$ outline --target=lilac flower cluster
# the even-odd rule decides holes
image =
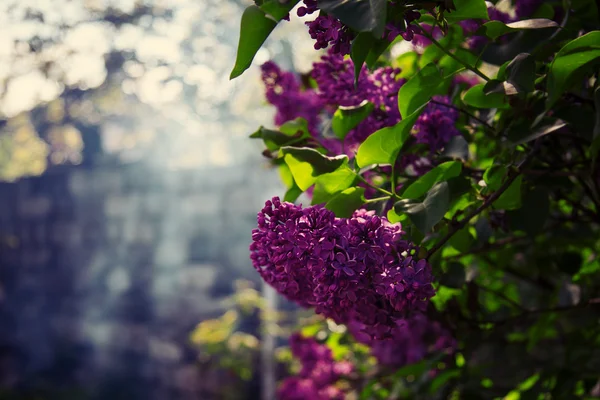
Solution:
[[[328,48],[331,44],[333,53],[344,55],[350,53],[351,45],[351,40],[353,39],[353,35],[347,26],[343,25],[339,20],[334,17],[326,15],[320,15],[313,21],[305,23],[309,28],[309,33],[312,39],[316,40],[314,47],[316,50]]]
[[[514,4],[515,8],[515,15],[517,20],[526,18],[531,17],[534,13],[542,4],[544,0],[515,0]]]
[[[315,91],[310,89],[302,90],[300,83],[297,78],[293,73],[282,71],[274,62],[268,61],[261,66],[262,74],[262,79],[265,85],[267,101],[275,106],[277,110],[275,118],[275,123],[279,125],[299,117],[306,119],[308,126],[310,132],[314,134],[318,133],[319,119],[319,115],[323,107],[323,103]]]
[[[458,130],[455,126],[459,116],[458,110],[450,107],[451,103],[449,96],[434,96],[432,99],[438,103],[430,102],[422,113],[418,118],[413,128],[417,142],[427,144],[432,152],[442,149],[452,137],[460,134]],[[442,105],[446,104],[449,106]]]
[[[419,33],[419,28],[415,25],[411,25],[411,21],[412,22],[420,18],[421,14],[417,11],[413,10],[407,10],[404,14],[402,23],[391,23],[386,24],[387,35],[387,39],[391,42],[399,35],[406,41],[412,41],[415,34]]]
[[[375,108],[373,112],[347,135],[345,141],[347,149],[350,154],[372,133],[384,127],[396,125],[401,119],[397,104],[398,92],[406,80],[397,78],[401,70],[397,68],[386,67],[377,69],[370,74],[364,67],[359,75],[357,86],[354,80],[354,65],[351,59],[344,59],[341,55],[330,52],[322,57],[320,61],[313,64],[312,76],[318,84],[318,95],[331,113],[339,106],[351,107],[360,105],[365,99],[374,104]]]
[[[292,353],[301,363],[301,369],[297,376],[290,377],[284,380],[278,390],[277,395],[280,400],[343,400],[345,396],[344,392],[334,385],[340,378],[348,375],[353,372],[354,368],[350,362],[343,361],[335,362],[331,351],[327,346],[320,344],[312,338],[308,338],[299,334],[295,334],[290,337],[290,346]]]
[[[452,353],[457,344],[452,334],[438,322],[430,320],[423,314],[415,314],[408,319],[398,320],[395,327],[391,332],[391,337],[381,340],[373,340],[362,332],[363,328],[360,324],[355,322],[348,325],[349,330],[358,341],[371,347],[371,353],[381,365],[399,368],[405,365],[416,363],[428,356],[438,352]]]
[[[300,17],[311,14],[317,11],[318,10],[317,1],[318,0],[303,0],[304,5],[299,7],[297,11],[297,15]]]
[[[374,338],[387,337],[397,321],[416,311],[423,311],[429,299],[435,294],[432,284],[431,268],[425,260],[417,260],[413,255],[416,251],[415,246],[402,238],[403,233],[399,224],[392,224],[384,218],[363,210],[356,211],[351,218],[336,218],[332,212],[321,206],[314,206],[305,208],[281,201],[276,197],[267,202],[257,217],[258,228],[253,230],[250,248],[253,265],[263,279],[285,297],[307,307],[315,307],[317,313],[322,314],[338,323],[345,323],[355,320],[365,325],[365,331]]]

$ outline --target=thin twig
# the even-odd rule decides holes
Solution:
[[[465,110],[450,104],[447,104],[431,99],[430,102],[438,105],[453,109],[459,112],[461,112],[473,119],[477,121],[483,125],[494,133],[496,133],[495,129],[488,123],[485,121],[477,117],[471,113]]]
[[[515,169],[511,169],[506,180],[497,191],[488,197],[482,205],[468,214],[460,221],[450,226],[448,233],[429,250],[426,257],[428,259],[436,252],[457,232],[466,226],[471,219],[478,215],[493,204],[510,186],[520,174],[523,168],[533,157],[539,146],[540,141],[537,141],[535,147]]]
[[[419,24],[417,23],[420,29],[419,35],[420,34],[426,37],[443,52],[463,66],[476,74],[486,81],[490,81],[490,78],[477,69],[469,65],[452,53],[446,49],[430,34]]]

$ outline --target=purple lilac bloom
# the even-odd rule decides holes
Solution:
[[[435,294],[432,284],[431,268],[425,260],[417,260],[411,255],[417,250],[415,246],[402,238],[403,233],[399,224],[392,224],[385,218],[363,210],[356,211],[351,218],[335,218],[334,214],[320,206],[314,206],[303,209],[290,203],[283,203],[277,198],[272,198],[258,215],[258,228],[253,230],[251,249],[251,258],[254,266],[264,280],[289,299],[307,307],[315,306],[316,312],[343,324],[354,319],[364,324],[369,334],[374,337],[386,337],[397,321],[414,311],[423,311],[429,299]]]
[[[418,118],[413,128],[417,142],[427,144],[432,152],[442,149],[452,137],[460,134],[455,125],[459,115],[456,109],[439,104],[430,102],[422,113]],[[450,97],[446,96],[434,96],[433,99],[439,103],[451,105]]]
[[[374,111],[346,136],[345,143],[347,151],[351,157],[354,151],[370,134],[386,126],[393,126],[401,120],[397,105],[397,93],[406,80],[397,78],[401,69],[388,67],[380,68],[369,74],[364,67],[360,72],[357,85],[354,84],[354,65],[350,59],[344,59],[341,55],[330,52],[322,57],[321,61],[313,64],[312,76],[318,84],[318,93],[321,100],[331,113],[339,106],[351,107],[360,105],[366,99],[375,105]]]
[[[338,362],[334,361],[331,350],[326,346],[318,343],[314,338],[305,337],[296,333],[290,337],[290,346],[293,356],[301,362],[301,369],[297,376],[288,377],[282,383],[277,392],[278,399],[283,400],[343,400],[345,396],[344,392],[335,386],[337,380],[352,373],[354,369],[352,364],[344,361]]]
[[[429,38],[424,35],[416,33],[412,41],[413,45],[420,47],[427,47],[432,43]],[[436,26],[435,27],[427,24],[423,25],[424,30],[436,39],[442,38],[443,34],[440,28]]]
[[[316,40],[314,47],[316,50],[328,48],[331,44],[333,53],[344,55],[350,53],[351,45],[350,43],[353,38],[353,35],[351,31],[337,19],[331,16],[320,15],[313,21],[304,23],[309,27],[309,33],[312,39]]]
[[[304,5],[299,7],[297,11],[297,15],[300,17],[314,13],[318,9],[317,6],[317,0],[303,0]]]
[[[413,21],[419,19],[421,15],[418,11],[412,10],[407,10],[404,15],[402,23],[391,23],[391,22],[386,25],[386,29],[389,31],[387,35],[387,39],[391,42],[396,39],[396,37],[400,35],[404,40],[409,41],[413,40],[415,34],[419,32],[419,28],[417,26],[409,24]]]
[[[409,318],[397,321],[395,326],[391,332],[390,338],[379,340],[373,340],[364,333],[364,326],[357,322],[348,323],[348,328],[356,340],[371,347],[371,353],[378,361],[382,365],[397,368],[418,362],[424,358],[435,353],[444,352],[450,354],[455,350],[457,344],[451,333],[438,322],[430,320],[423,314],[415,314]]]
[[[533,15],[541,5],[543,2],[543,0],[515,0],[515,14],[517,20],[524,19]]]
[[[292,73],[282,71],[273,61],[268,61],[261,66],[262,74],[262,79],[265,85],[267,101],[275,106],[277,110],[275,118],[275,123],[279,125],[299,117],[307,119],[309,131],[314,134],[317,134],[320,121],[319,115],[322,109],[323,105],[319,97],[313,89],[302,90],[298,78]]]

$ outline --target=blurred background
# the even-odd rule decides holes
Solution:
[[[287,69],[306,71],[316,56],[305,26],[297,17],[277,28],[246,74],[232,82],[227,79],[235,58],[241,13],[252,0],[4,0],[0,2],[0,399],[223,399],[217,388],[229,379],[216,370],[189,337],[199,322],[223,315],[241,279],[250,280],[241,286],[261,290],[249,258],[248,247],[257,212],[267,198],[284,193],[277,174],[261,156],[262,144],[246,138],[260,125],[272,126],[273,110],[266,106],[257,65],[272,58]],[[257,398],[263,380],[255,370],[238,393],[229,398]],[[257,323],[247,323],[249,332],[256,329]]]

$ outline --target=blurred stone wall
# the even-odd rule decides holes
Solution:
[[[89,168],[75,167],[54,168],[41,177],[22,179],[14,183],[0,183],[0,388],[65,388],[83,387],[91,393],[75,398],[116,399],[210,399],[210,385],[219,385],[218,376],[207,379],[194,365],[197,353],[187,345],[188,335],[199,320],[219,314],[223,310],[219,300],[230,293],[235,278],[257,279],[248,257],[248,246],[257,211],[268,197],[282,193],[275,171],[262,170],[256,164],[204,168],[200,170],[169,171],[138,163]],[[69,399],[70,394],[51,395],[47,398]]]

